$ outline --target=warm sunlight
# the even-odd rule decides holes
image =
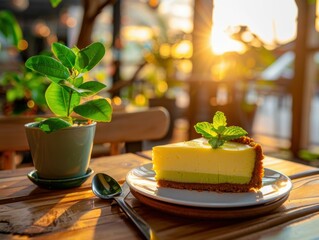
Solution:
[[[244,52],[245,50],[245,46],[241,42],[231,39],[228,34],[223,31],[219,31],[216,29],[215,31],[214,29],[211,35],[211,40],[212,50],[215,54],[220,55],[226,52],[233,51],[239,52]]]
[[[278,1],[274,0],[214,0],[213,29],[211,41],[212,47],[212,51],[216,54],[221,54],[230,51],[244,51],[242,44],[230,38],[230,30],[232,30],[238,26],[246,26],[261,39],[265,43],[267,47],[271,48],[278,44],[284,44],[289,42],[295,38],[296,34],[296,28],[297,8],[294,0],[282,0]]]
[[[151,39],[152,35],[153,35],[152,31],[153,30],[148,27],[142,26],[126,26],[122,28],[123,36],[126,40],[131,41],[143,42],[148,40]]]

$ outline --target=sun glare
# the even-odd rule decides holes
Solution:
[[[247,26],[251,32],[255,34],[269,47],[276,46],[276,44],[284,44],[293,40],[296,35],[296,28],[297,8],[294,0],[214,0],[213,27],[211,41],[212,51],[216,54],[222,54],[226,52],[233,51],[239,52],[244,51],[243,45],[241,43],[230,38],[227,29],[231,29],[237,26]]]
[[[224,31],[220,30],[216,30],[212,32],[211,37],[211,44],[212,50],[215,54],[220,55],[226,52],[233,51],[240,52],[238,53],[243,52],[245,51],[245,47],[241,42],[231,39]]]

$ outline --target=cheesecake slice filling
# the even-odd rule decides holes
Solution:
[[[261,188],[261,177],[263,172],[261,160],[263,157],[260,145],[256,144],[250,138],[244,137],[237,141],[231,141],[227,142],[218,149],[212,149],[206,139],[202,138],[189,141],[153,147],[153,169],[156,173],[155,178],[159,185],[178,188],[188,188],[200,190],[225,191],[240,191],[247,191],[251,188]]]

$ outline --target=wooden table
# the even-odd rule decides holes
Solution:
[[[94,195],[91,190],[91,177],[81,187],[65,190],[48,190],[39,188],[29,181],[25,175],[33,168],[0,171],[0,239],[24,239],[28,238],[55,239],[141,239],[141,236],[132,223],[112,200],[101,200]],[[155,230],[159,239],[319,239],[319,169],[283,160],[267,157],[265,161],[265,166],[283,173],[292,177],[293,188],[287,201],[280,208],[266,215],[248,219],[216,220],[198,220],[171,215],[144,205],[131,194],[125,199]],[[106,172],[123,183],[127,172],[131,169],[143,164],[150,162],[150,151],[142,154],[126,154],[115,156],[92,159],[90,166],[96,172]]]

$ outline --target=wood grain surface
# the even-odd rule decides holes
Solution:
[[[35,237],[42,239],[141,239],[140,234],[126,216],[112,200],[100,200],[91,192],[91,178],[80,187],[66,190],[48,190],[39,188],[27,179],[26,175],[31,169],[0,171],[0,239],[26,239]],[[275,166],[277,170],[291,175],[310,170],[314,170],[310,176],[301,176],[293,180],[293,188],[288,198],[282,206],[264,215],[258,216],[253,216],[243,219],[198,219],[180,216],[164,212],[153,207],[150,207],[137,199],[131,194],[127,197],[126,202],[135,209],[156,232],[159,239],[259,239],[263,237],[267,239],[316,239],[319,235],[318,225],[319,221],[319,174],[313,168],[289,162],[278,159],[268,158],[266,167]],[[134,154],[125,154],[121,155],[93,159],[90,166],[96,172],[104,172],[110,174],[122,183],[128,171],[140,165],[150,162],[150,160]]]

